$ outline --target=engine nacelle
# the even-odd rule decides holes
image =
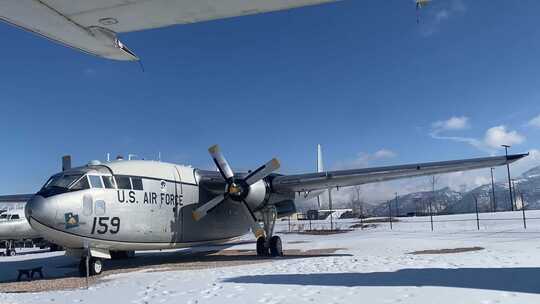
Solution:
[[[246,203],[248,204],[251,210],[255,210],[267,203],[268,199],[269,190],[268,185],[264,180],[260,180],[255,183],[249,187],[248,193],[245,198]]]

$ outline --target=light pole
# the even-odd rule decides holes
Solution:
[[[512,188],[510,172],[508,160],[508,148],[512,147],[508,145],[500,145],[505,148],[505,152],[507,163],[508,182],[509,188],[509,193],[511,208],[512,211],[514,211],[514,205],[512,192]]]
[[[492,192],[492,208],[493,212],[496,212],[496,200],[495,195],[494,180],[493,169],[495,168],[490,168],[491,170],[491,174]]]

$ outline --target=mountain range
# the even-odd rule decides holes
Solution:
[[[364,204],[367,214],[374,216],[389,216],[391,207],[392,216],[421,215],[428,215],[430,212],[430,203],[433,214],[447,214],[468,213],[475,212],[476,208],[476,201],[479,212],[488,212],[493,210],[502,211],[511,210],[510,198],[507,181],[500,181],[495,183],[494,190],[494,201],[491,183],[477,187],[468,191],[463,192],[459,192],[447,187],[431,191],[424,191],[411,193],[398,197],[397,203],[393,200],[386,203],[376,205]],[[540,165],[525,172],[520,176],[513,179],[514,197],[516,209],[521,210],[524,201],[525,209],[540,209]]]

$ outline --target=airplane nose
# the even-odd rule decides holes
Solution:
[[[25,208],[25,215],[28,220],[32,215],[34,213],[33,210],[37,208],[35,207],[40,204],[42,204],[43,199],[41,196],[37,196],[35,195],[26,203]]]
[[[27,219],[30,220],[31,218],[35,219],[39,221],[43,221],[49,217],[51,211],[55,209],[50,202],[46,199],[38,195],[34,195],[27,203],[25,207],[25,214]]]

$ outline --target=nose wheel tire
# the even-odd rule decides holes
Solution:
[[[102,273],[103,269],[103,263],[102,259],[92,257],[89,261],[89,271],[90,271],[89,275],[92,276],[99,275]],[[86,277],[86,257],[82,257],[79,266],[79,272],[82,277]]]
[[[272,236],[270,239],[269,244],[267,245],[265,237],[259,237],[257,240],[257,255],[260,256],[269,256],[276,257],[283,256],[282,243],[282,242],[279,236]]]
[[[256,248],[257,252],[257,256],[269,256],[269,248],[266,247],[266,238],[263,236],[262,236],[257,239],[257,246]]]
[[[15,250],[13,249],[10,249],[6,250],[6,255],[9,256],[15,256],[17,254]]]

